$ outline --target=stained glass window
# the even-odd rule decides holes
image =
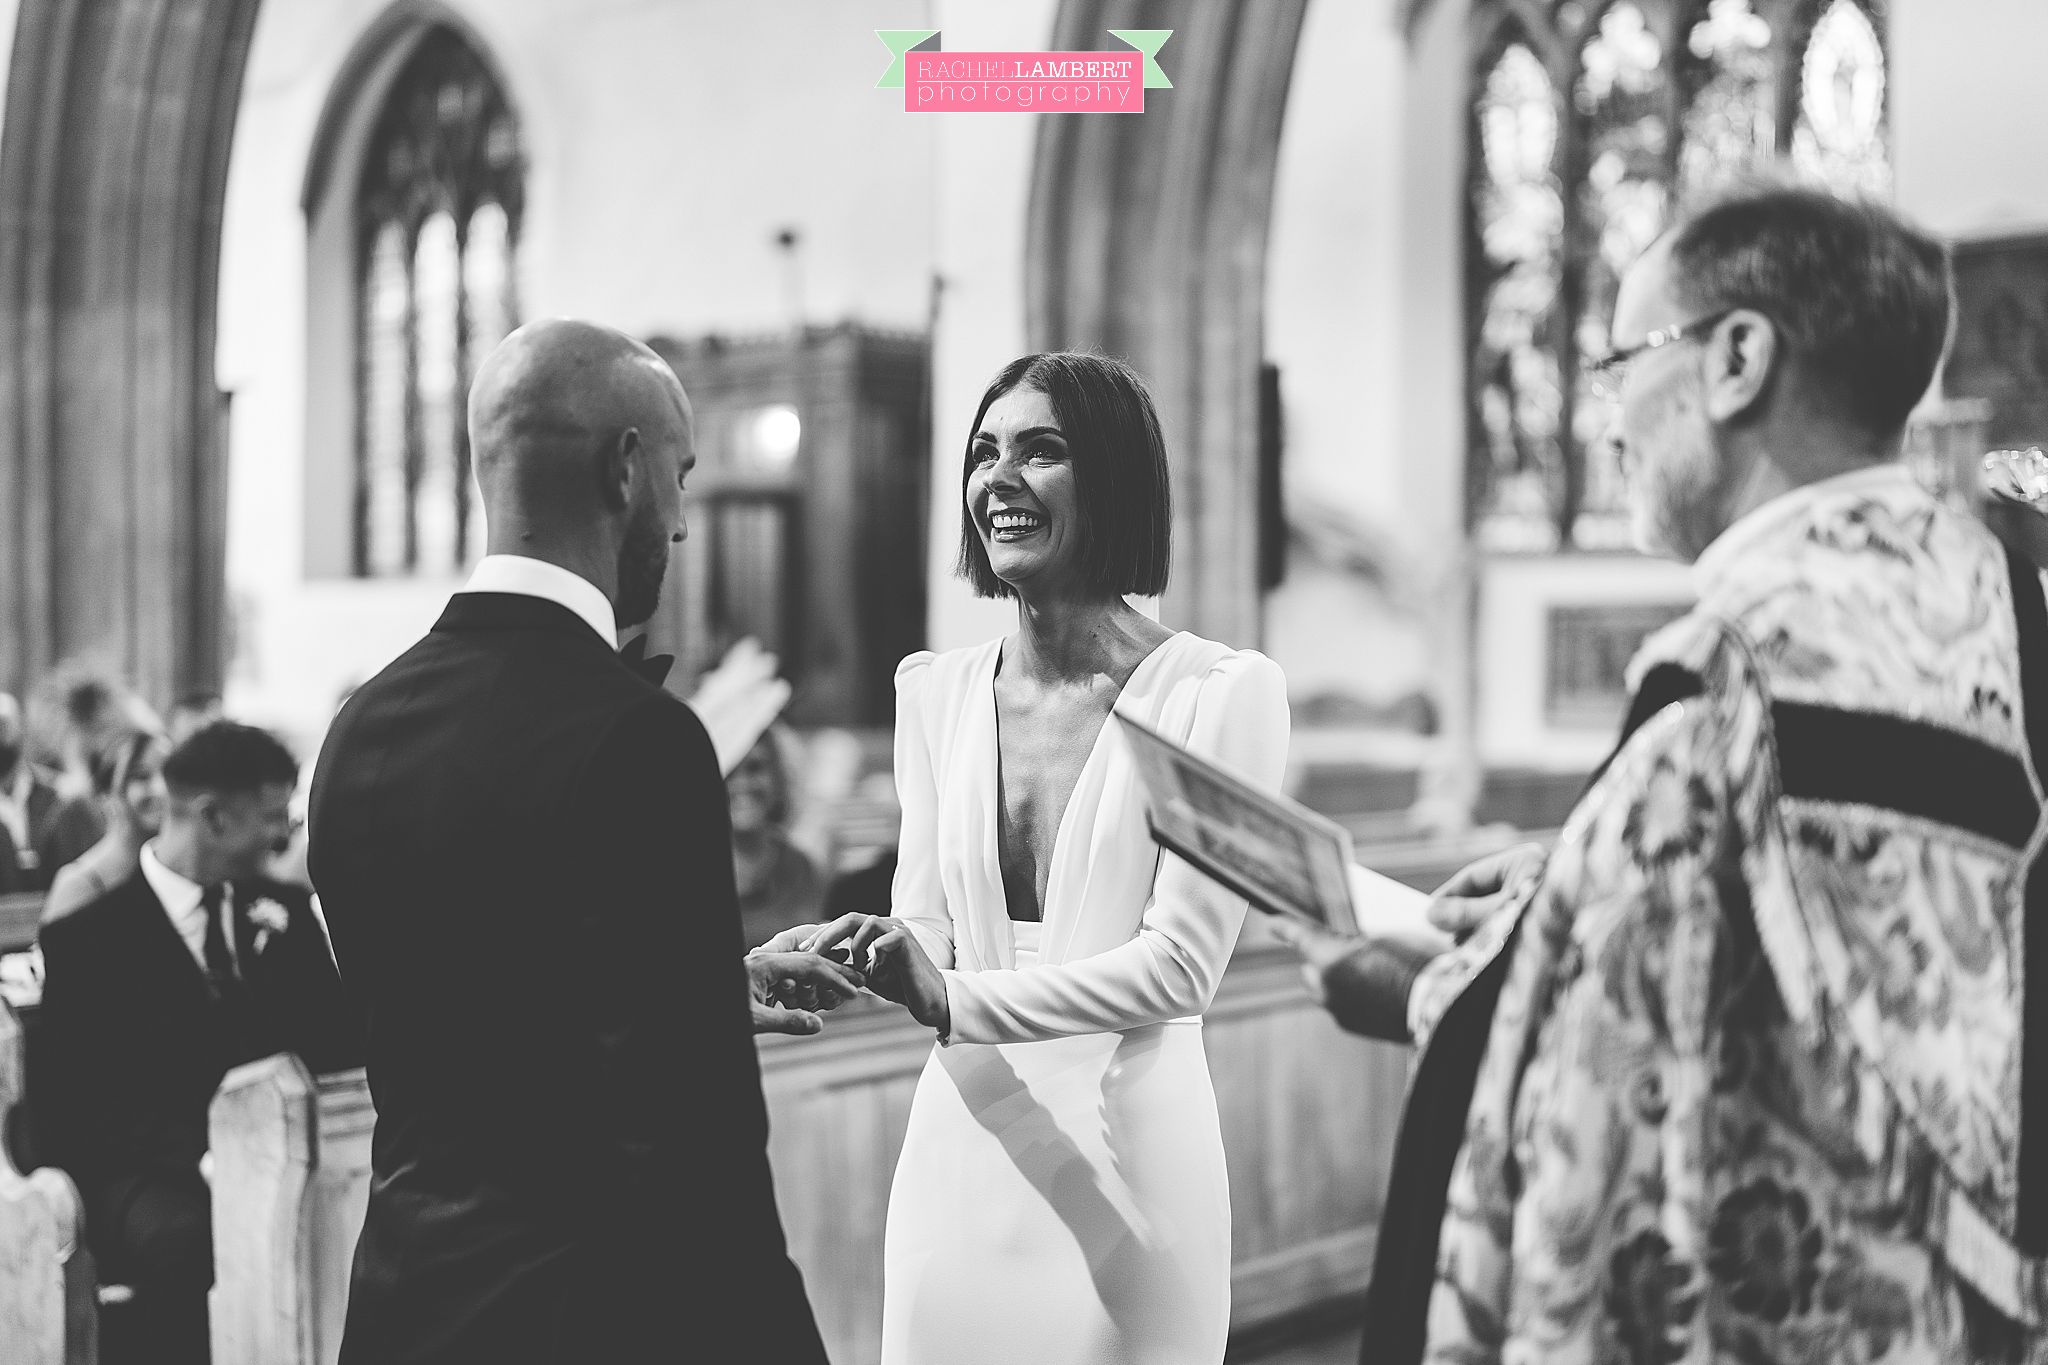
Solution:
[[[1749,0],[1711,0],[1707,14],[1692,27],[1686,44],[1691,58],[1702,65],[1700,84],[1685,114],[1679,158],[1679,181],[1682,198],[1703,190],[1733,169],[1772,155],[1776,145],[1770,24],[1753,10]]]
[[[1885,125],[1886,70],[1884,54],[1872,17],[1854,0],[1832,0],[1814,27],[1802,61],[1798,120],[1791,147],[1796,165],[1831,184],[1872,193],[1885,193],[1891,188]]]
[[[1469,503],[1479,543],[1495,550],[1607,549],[1627,544],[1625,490],[1605,439],[1613,410],[1587,383],[1588,362],[1607,352],[1614,296],[1624,268],[1668,225],[1677,204],[1751,163],[1786,156],[1804,173],[1845,192],[1883,193],[1889,188],[1881,0],[1482,0],[1477,4],[1472,217],[1471,473]]]
[[[1600,356],[1609,349],[1608,326],[1622,270],[1655,239],[1669,213],[1670,87],[1663,42],[1649,28],[1642,10],[1626,0],[1608,9],[1584,49],[1573,103],[1580,116],[1587,172],[1578,187],[1580,291],[1572,347],[1579,358]],[[1557,497],[1558,522],[1571,526],[1579,545],[1626,544],[1627,530],[1619,472],[1601,435],[1609,421],[1608,409],[1590,390],[1590,376],[1581,365],[1575,384],[1571,444],[1582,458],[1567,462]]]
[[[465,422],[468,385],[480,360],[516,323],[515,256],[523,184],[516,125],[500,88],[476,53],[452,29],[438,28],[426,35],[393,81],[373,132],[358,194],[358,240],[365,244],[360,277],[360,387],[355,568],[361,575],[453,574],[481,555],[484,529],[470,464]]]
[[[1487,75],[1479,119],[1485,177],[1479,205],[1481,247],[1487,279],[1474,374],[1487,450],[1482,473],[1495,506],[1516,513],[1502,523],[1529,529],[1541,539],[1549,526],[1547,491],[1562,476],[1564,456],[1559,437],[1562,407],[1557,357],[1551,337],[1559,305],[1563,209],[1561,193],[1552,168],[1558,134],[1558,113],[1548,75],[1527,45],[1510,44]]]

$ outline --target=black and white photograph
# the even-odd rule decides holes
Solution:
[[[0,1365],[2048,1365],[2048,122],[2045,0],[0,0]]]

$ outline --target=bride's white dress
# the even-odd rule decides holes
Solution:
[[[910,656],[899,668],[895,766],[904,819],[892,905],[945,975],[952,1021],[950,1046],[936,1047],[919,1080],[890,1200],[886,1238],[882,1365],[1214,1365],[1223,1355],[1230,1309],[1231,1218],[1223,1149],[1199,1026],[1240,931],[1245,905],[1154,844],[1148,834],[1142,789],[1119,726],[1106,721],[1059,824],[1040,924],[1010,920],[998,858],[997,641],[967,650]],[[1283,675],[1271,660],[1180,632],[1161,645],[1130,676],[1116,708],[1269,786],[1281,781],[1289,733]]]

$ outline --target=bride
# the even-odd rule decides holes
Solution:
[[[1231,1237],[1225,1161],[1200,1026],[1241,927],[1246,906],[1152,843],[1134,766],[1110,712],[1119,710],[1271,787],[1281,780],[1289,732],[1282,674],[1268,658],[1161,627],[1124,600],[1164,589],[1172,523],[1166,455],[1158,419],[1142,381],[1119,362],[1086,354],[1038,354],[1010,363],[986,389],[964,454],[960,572],[980,594],[1017,600],[1017,632],[974,648],[911,655],[898,667],[895,767],[904,816],[891,917],[854,916],[785,937],[823,950],[847,942],[874,986],[939,1034],[917,1088],[889,1204],[885,1257],[883,1364],[1220,1362],[1229,1320]]]

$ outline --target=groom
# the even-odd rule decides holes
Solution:
[[[378,1115],[368,1215],[357,1251],[341,1357],[345,1365],[735,1359],[824,1365],[800,1275],[787,1256],[764,1148],[767,1126],[752,1035],[757,1027],[812,1032],[816,1017],[772,1005],[772,989],[830,1008],[858,988],[858,976],[815,955],[743,955],[726,802],[712,744],[696,715],[615,655],[615,629],[653,614],[672,543],[684,537],[681,482],[694,463],[692,410],[676,377],[654,352],[610,328],[558,319],[522,327],[486,359],[471,389],[468,427],[489,523],[489,553],[427,637],[354,694],[329,733],[312,786],[310,859],[344,980],[368,1009],[368,1073]]]

